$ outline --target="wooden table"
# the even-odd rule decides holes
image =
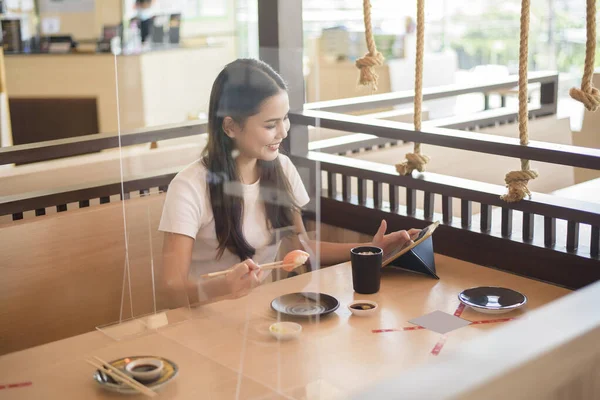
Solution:
[[[410,319],[438,310],[453,314],[459,304],[457,294],[465,288],[482,285],[506,286],[523,292],[529,299],[527,309],[500,316],[526,318],[528,312],[570,292],[565,289],[438,255],[436,265],[440,280],[400,271],[385,271],[380,292],[369,296],[355,294],[352,289],[350,264],[346,263],[263,286],[242,299],[221,302],[195,309],[174,311],[187,318],[182,322],[167,326],[147,335],[116,341],[97,331],[0,357],[0,385],[23,382],[33,382],[30,386],[0,390],[0,397],[12,399],[54,399],[65,398],[98,399],[122,397],[100,390],[91,379],[92,369],[82,361],[94,354],[108,360],[130,355],[158,355],[174,360],[180,367],[179,376],[161,390],[159,398],[170,399],[204,398],[219,399],[272,399],[282,398],[305,399],[346,398],[352,392],[378,380],[437,358],[432,352],[442,335],[426,330],[400,331],[373,334],[374,329],[407,327]],[[280,343],[270,337],[266,328],[278,318],[270,309],[270,301],[279,295],[298,291],[317,291],[330,294],[339,299],[341,306],[335,313],[317,322],[302,322],[303,332],[299,340]],[[464,327],[448,333],[445,345],[437,357],[442,358],[469,345],[469,340],[500,325],[491,323]],[[346,306],[353,299],[371,299],[377,301],[382,310],[375,316],[366,318],[352,316]],[[474,321],[496,318],[466,309],[461,317]]]

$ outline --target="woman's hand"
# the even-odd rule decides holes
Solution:
[[[233,298],[240,298],[250,293],[252,289],[260,285],[263,273],[258,265],[253,260],[249,259],[234,266],[231,271],[225,277],[225,281],[228,293],[228,297]]]
[[[411,238],[416,236],[421,231],[417,229],[412,229],[408,231],[404,230],[397,231],[386,235],[387,228],[387,224],[385,220],[382,220],[379,229],[373,238],[372,245],[381,248],[383,251],[384,255],[392,251],[397,248],[402,247],[411,242],[412,242]]]

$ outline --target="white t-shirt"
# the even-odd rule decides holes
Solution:
[[[190,277],[195,277],[207,273],[224,270],[240,262],[239,257],[226,249],[221,258],[217,259],[218,240],[216,235],[214,219],[207,182],[208,171],[199,159],[179,172],[169,185],[159,227],[160,231],[182,234],[195,239],[190,270]],[[275,240],[273,233],[267,226],[264,203],[259,197],[259,181],[250,185],[237,183],[225,185],[225,191],[242,192],[244,202],[242,227],[244,236],[249,244],[257,250],[253,260],[259,264],[274,261],[279,245]],[[295,167],[287,156],[280,154],[278,157],[289,182],[297,205],[303,208],[309,201],[308,194]]]

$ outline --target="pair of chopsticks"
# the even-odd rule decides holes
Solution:
[[[146,386],[143,385],[127,375],[123,372],[109,363],[104,361],[98,357],[94,356],[94,358],[97,362],[90,360],[84,360],[89,364],[93,366],[112,378],[116,381],[124,384],[141,393],[147,395],[145,396],[153,397],[157,396],[157,393]],[[100,364],[96,363],[99,362]]]
[[[275,262],[259,265],[262,270],[269,270],[290,267],[296,267],[302,264],[294,264],[290,263],[284,264],[282,260],[277,262]],[[228,269],[222,271],[205,274],[200,276],[203,278],[211,278],[220,276],[225,275],[232,271],[232,269]]]

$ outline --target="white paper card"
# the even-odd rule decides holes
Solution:
[[[445,334],[451,331],[471,324],[471,321],[466,320],[441,311],[435,311],[426,315],[407,321],[413,324],[421,326],[427,329],[441,334]]]

